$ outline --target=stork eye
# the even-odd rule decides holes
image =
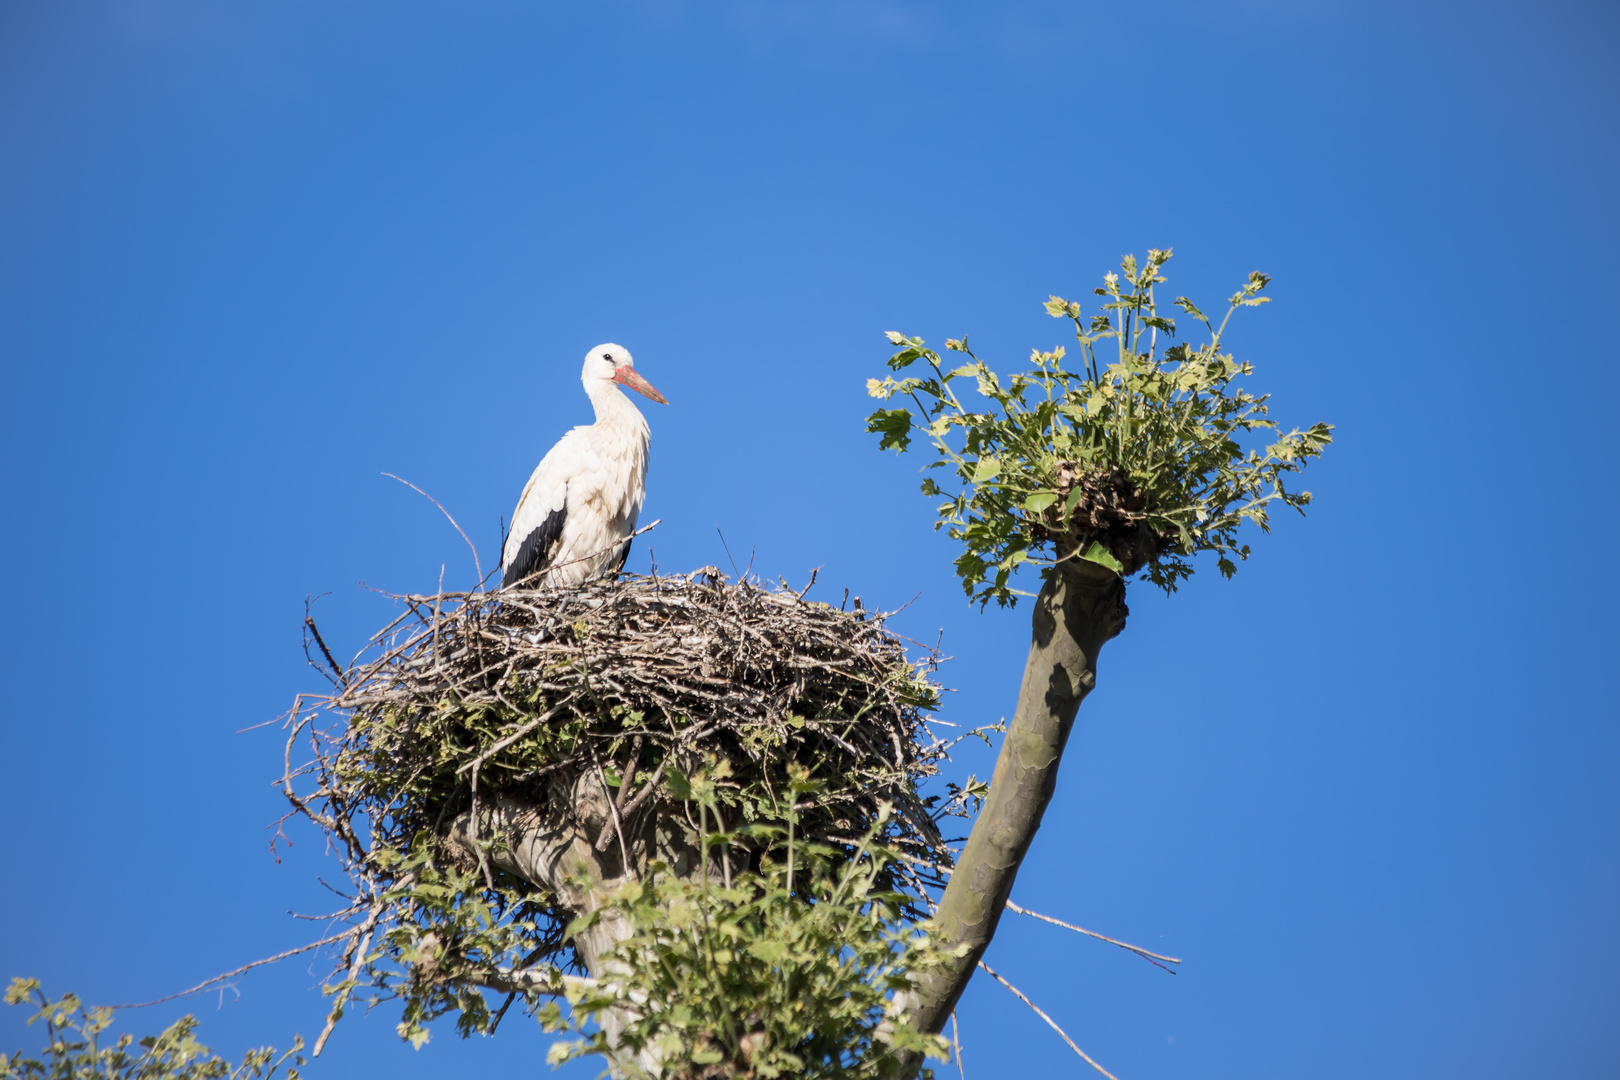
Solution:
[[[610,353],[604,353],[603,358],[610,363],[613,362],[613,355]]]

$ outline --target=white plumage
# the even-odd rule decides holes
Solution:
[[[667,400],[635,371],[630,352],[610,342],[590,350],[585,359],[580,378],[595,410],[596,423],[573,428],[546,454],[531,476],[518,502],[503,552],[503,587],[518,584],[525,588],[575,584],[610,569],[616,572],[624,564],[644,497],[651,431],[642,415],[618,387],[627,386],[664,405]]]

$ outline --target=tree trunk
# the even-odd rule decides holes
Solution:
[[[938,1034],[951,1014],[995,932],[1017,875],[1054,791],[1059,763],[1080,703],[1095,685],[1096,662],[1101,646],[1125,627],[1124,582],[1118,575],[1094,563],[1078,561],[1063,564],[1051,571],[1035,603],[1032,640],[1016,710],[1005,735],[986,799],[942,897],[935,923],[946,946],[968,944],[966,954],[927,977],[917,993],[912,1015],[921,1030]]]
[[[658,831],[655,811],[638,814],[639,827],[632,827],[628,847],[638,864],[626,869],[616,843],[599,852],[595,844],[603,829],[612,829],[606,789],[587,773],[566,784],[554,784],[550,802],[538,803],[501,795],[480,805],[475,836],[472,812],[465,812],[452,821],[443,837],[464,864],[476,863],[479,842],[499,841],[485,855],[491,866],[552,892],[563,907],[577,916],[602,909],[602,919],[574,936],[572,944],[593,979],[609,977],[621,962],[608,958],[614,947],[631,936],[635,928],[616,911],[604,905],[616,888],[644,872],[647,851],[654,848],[683,877],[692,870],[693,855]],[[598,1019],[614,1050],[607,1055],[611,1076],[660,1075],[661,1058],[651,1047],[634,1056],[619,1049],[619,1032],[633,1017],[629,1006],[607,1010]]]

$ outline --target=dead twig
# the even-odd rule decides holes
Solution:
[[[1024,994],[981,960],[977,966],[1010,991],[1030,1008],[1058,1034],[1073,1051],[1095,1070],[1111,1080],[1119,1079],[1093,1059],[1072,1040],[1055,1021],[1036,1005]]]
[[[353,958],[344,981],[336,991],[335,1000],[324,1027],[312,1049],[312,1057],[319,1057],[343,1012],[343,1008],[357,979],[360,969],[365,962],[374,930],[382,914],[382,903],[374,898],[371,911],[366,921],[352,933],[360,935],[357,943],[351,943]]]
[[[482,583],[485,579],[476,547],[465,532],[459,525],[453,517],[437,500],[415,485],[394,474],[384,471],[382,475],[392,478],[417,492],[434,504],[444,515],[468,545],[474,559],[478,581]]]
[[[345,685],[346,674],[337,662],[324,641],[313,619],[308,613],[308,605],[306,601],[306,617],[303,623],[314,639],[337,681],[337,685],[341,687]]]
[[[1010,900],[1005,903],[1006,909],[1016,913],[1038,919],[1057,926],[1110,943],[1138,955],[1173,975],[1178,973],[1164,964],[1181,964],[1181,959],[1156,953],[1114,938],[1021,907]]]
[[[192,996],[212,989],[230,979],[241,975],[255,968],[269,964],[350,938],[355,931],[351,929],[338,934],[265,958],[251,962],[233,970],[213,977],[188,989],[149,1001],[138,1003],[110,1005],[104,1007],[114,1010],[144,1008]]]

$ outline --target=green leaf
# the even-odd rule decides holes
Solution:
[[[1103,545],[1099,542],[1093,541],[1086,551],[1081,554],[1081,558],[1107,568],[1118,574],[1123,574],[1123,566],[1115,556]]]
[[[569,939],[598,923],[603,915],[601,909],[597,909],[575,918],[566,925],[563,935],[564,939]]]
[[[1001,461],[995,457],[985,457],[980,460],[974,472],[973,483],[981,485],[995,479],[1001,473]]]
[[[1023,505],[1027,510],[1037,513],[1043,512],[1055,503],[1058,497],[1055,492],[1038,492],[1025,498]]]
[[[1189,314],[1209,326],[1209,320],[1187,297],[1181,296],[1176,298],[1174,302],[1176,306],[1180,307]]]
[[[909,448],[912,417],[910,411],[904,408],[879,410],[868,417],[867,432],[881,433],[880,449],[895,449],[902,452]]]
[[[693,789],[690,779],[679,769],[672,766],[666,769],[665,783],[671,797],[679,801],[690,801],[693,797]]]

